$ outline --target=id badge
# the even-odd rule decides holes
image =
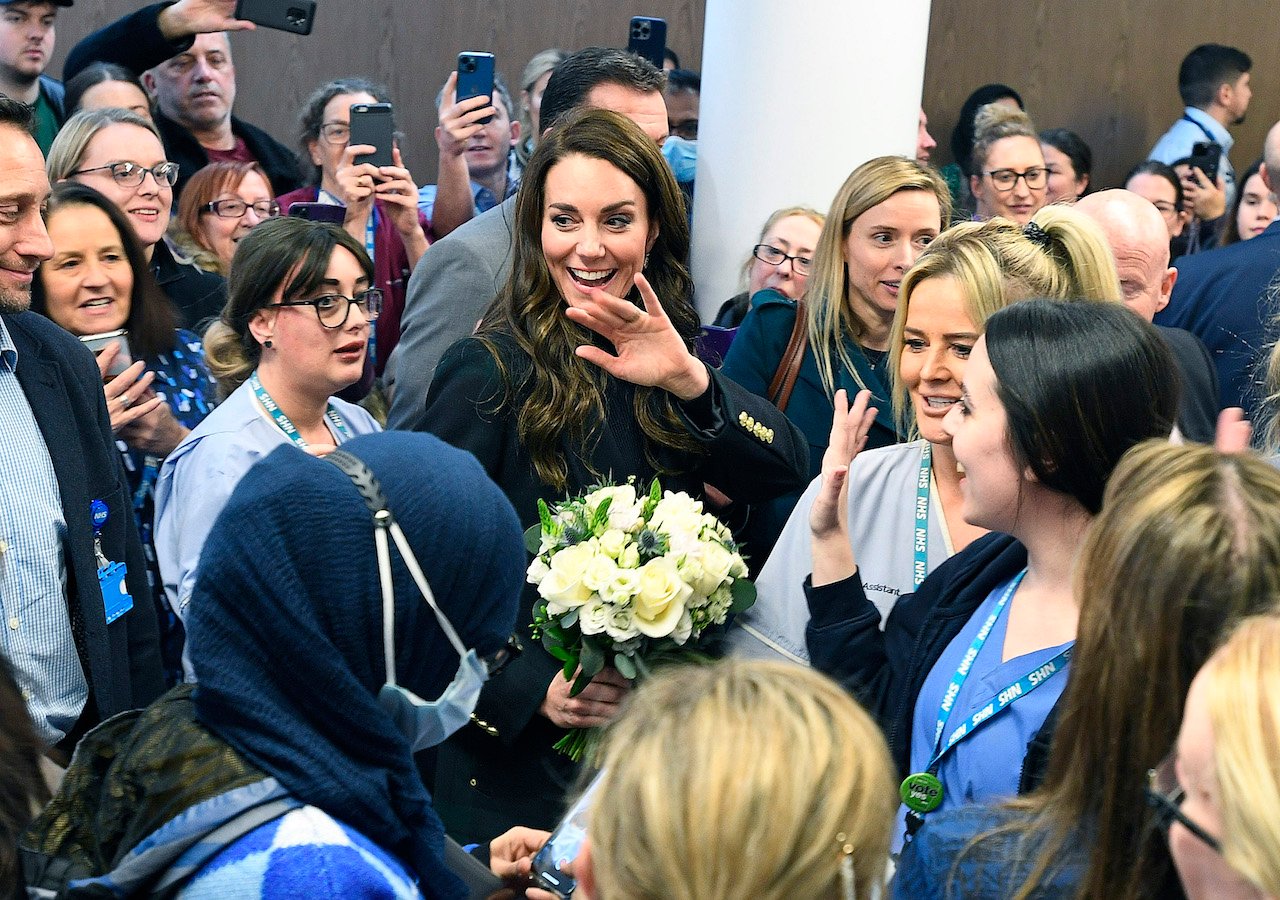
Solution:
[[[128,592],[126,582],[127,566],[121,562],[109,562],[105,567],[98,569],[98,578],[103,597],[106,623],[109,625],[133,608],[133,599]]]

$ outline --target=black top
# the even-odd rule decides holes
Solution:
[[[155,245],[151,262],[153,273],[159,286],[179,312],[179,326],[202,334],[209,323],[220,315],[227,299],[227,282],[222,276],[202,270],[190,263],[182,263],[175,259],[169,245],[163,239]]]

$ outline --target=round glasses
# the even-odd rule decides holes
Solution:
[[[986,173],[997,191],[1006,192],[1013,189],[1019,179],[1024,180],[1028,189],[1037,190],[1044,188],[1047,184],[1048,170],[1041,167],[1033,167],[1021,172],[1011,169],[1003,169],[993,170]]]
[[[332,145],[344,145],[348,143],[350,138],[350,128],[347,123],[335,122],[330,122],[322,125],[320,129],[320,136],[328,143]]]
[[[235,219],[243,217],[251,207],[260,218],[271,218],[279,215],[281,206],[273,200],[264,200],[248,203],[239,199],[224,199],[210,202],[200,207],[201,211],[211,212],[222,218]]]
[[[304,300],[285,301],[278,303],[268,304],[268,308],[309,306],[313,307],[322,326],[329,329],[341,328],[347,322],[352,306],[359,307],[366,321],[371,322],[376,321],[381,311],[383,299],[381,289],[371,288],[357,294],[354,298],[335,293]]]
[[[1175,820],[1211,849],[1220,854],[1222,850],[1220,841],[1211,835],[1182,812],[1181,806],[1185,798],[1185,790],[1178,784],[1172,757],[1168,757],[1154,769],[1149,770],[1146,792],[1147,802],[1154,808],[1157,824],[1166,832]]]
[[[172,186],[177,182],[180,164],[166,161],[149,168],[132,162],[117,162],[106,165],[73,171],[68,175],[78,175],[107,170],[116,183],[124,187],[135,187],[141,185],[147,174],[151,174],[158,184]]]
[[[758,244],[752,249],[752,254],[756,259],[779,268],[785,262],[790,260],[792,264],[792,270],[795,275],[809,276],[813,262],[810,258],[790,255],[778,248],[768,244]]]

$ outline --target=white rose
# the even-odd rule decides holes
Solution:
[[[597,597],[582,607],[579,613],[579,623],[583,634],[592,635],[604,632],[611,612],[610,607]]]
[[[687,609],[682,614],[676,627],[671,636],[674,641],[679,645],[684,645],[692,634],[693,628],[693,622],[690,614]]]
[[[702,547],[699,543],[694,546],[678,557],[677,569],[680,575],[685,581],[696,589],[699,581],[703,576],[704,569],[701,561]]]
[[[633,484],[626,484],[597,489],[586,496],[583,501],[594,513],[606,498],[610,501],[608,513],[608,528],[629,531],[637,522],[641,508],[637,501],[636,491]]]
[[[585,587],[594,592],[598,592],[606,585],[611,582],[615,574],[618,570],[615,562],[602,552],[598,552],[587,565],[583,571],[582,582]]]
[[[629,603],[640,590],[640,572],[636,569],[616,569],[611,581],[600,590],[601,597],[609,603],[621,605]]]
[[[625,531],[615,528],[610,528],[599,538],[599,544],[602,551],[610,557],[616,560],[626,546],[627,538]]]
[[[532,584],[538,585],[550,571],[550,569],[541,556],[536,556],[528,567],[527,574],[527,581]]]
[[[636,569],[639,565],[639,547],[634,543],[629,543],[623,550],[618,559],[618,565],[625,569]]]
[[[550,562],[550,570],[538,585],[539,594],[559,611],[563,611],[580,606],[590,598],[592,591],[581,582],[588,564],[596,557],[596,548],[587,542],[562,549],[553,556]]]
[[[631,609],[627,607],[613,607],[610,611],[605,624],[605,632],[616,642],[626,641],[637,637],[641,634],[641,630],[638,626],[638,620]]]
[[[734,567],[735,555],[716,542],[703,544],[701,564],[703,571],[703,578],[693,583],[695,589],[701,593],[710,594],[730,577]]]
[[[667,636],[674,630],[684,609],[685,601],[693,591],[680,577],[674,562],[670,557],[662,557],[648,561],[640,570],[640,589],[635,602],[635,625],[642,633],[650,637],[658,638]]]

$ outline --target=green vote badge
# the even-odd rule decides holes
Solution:
[[[907,807],[915,812],[923,814],[931,812],[941,805],[943,798],[943,789],[941,781],[934,775],[927,772],[910,774],[900,785],[900,798]]]

